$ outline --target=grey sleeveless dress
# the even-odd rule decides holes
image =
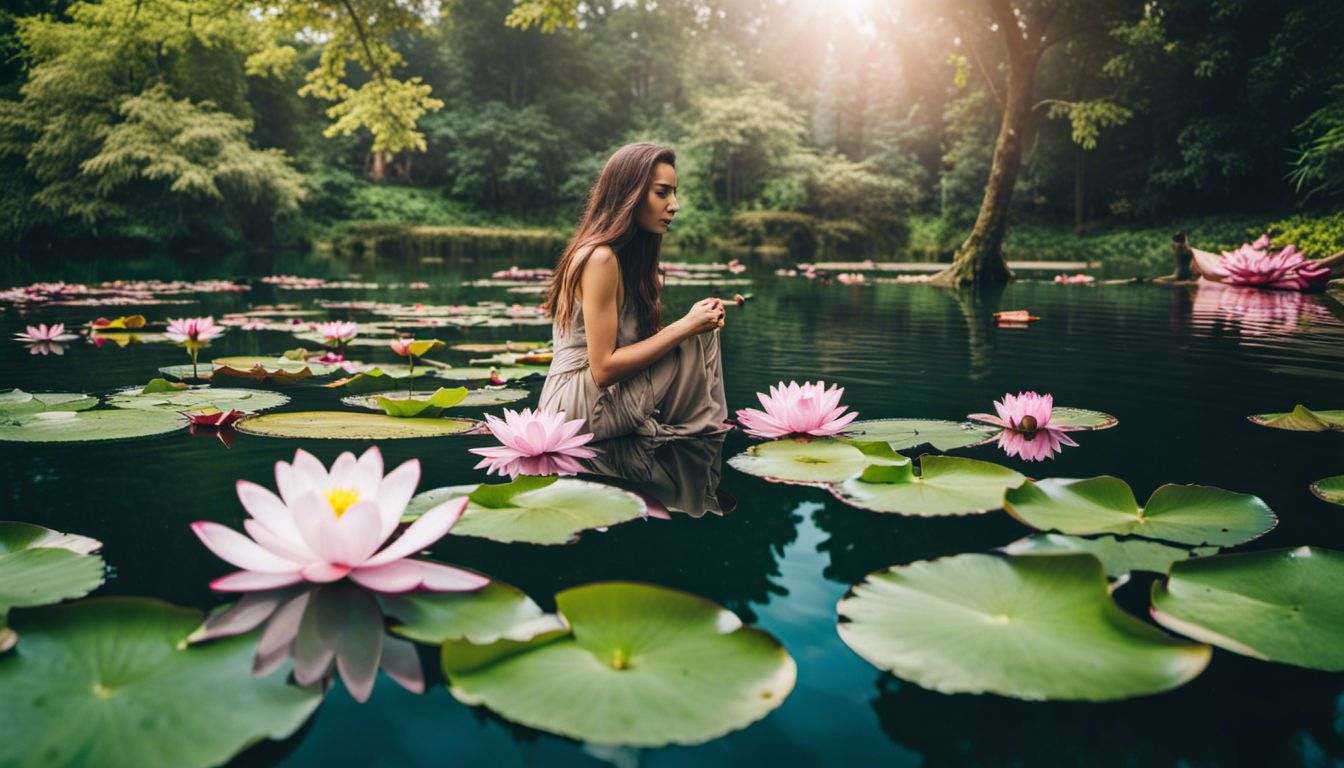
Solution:
[[[685,437],[723,432],[727,413],[718,330],[702,333],[687,339],[648,368],[629,378],[604,388],[598,386],[591,374],[581,308],[577,308],[572,330],[565,332],[558,323],[553,325],[554,356],[540,396],[541,409],[564,411],[569,419],[582,418],[597,440],[634,434],[650,437]],[[618,348],[639,341],[637,318],[623,306],[618,320]]]

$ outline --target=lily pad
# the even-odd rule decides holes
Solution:
[[[336,372],[337,367],[329,364],[286,359],[281,355],[274,356],[238,356],[213,359],[210,363],[217,368],[222,367],[227,367],[239,370],[249,370],[259,365],[268,370],[281,370],[296,372],[306,368],[314,376],[323,376]]]
[[[444,644],[443,659],[452,694],[464,703],[485,706],[512,722],[594,744],[651,747],[700,744],[744,727],[766,716],[785,701],[796,680],[796,664],[777,640],[758,629],[743,626],[737,616],[718,605],[688,594],[644,584],[607,582],[570,589],[556,595],[557,611],[573,631],[471,669],[460,666],[461,656],[471,657],[470,646],[452,642]]]
[[[1164,627],[1243,655],[1316,669],[1344,672],[1344,553],[1312,546],[1247,553],[1227,554],[1175,563],[1166,584],[1155,582],[1152,589],[1152,615]]]
[[[197,380],[205,381],[212,378],[214,366],[204,363],[196,366],[194,372],[191,363],[158,367],[158,371],[166,376],[184,381]]]
[[[757,444],[729,459],[729,464],[737,470],[774,482],[789,484],[818,485],[841,481],[858,474],[871,464],[878,463],[897,466],[909,466],[909,458],[897,455],[884,441],[860,442],[829,438],[807,440],[783,439]]]
[[[12,608],[46,605],[84,596],[101,585],[105,579],[105,566],[102,558],[91,553],[101,547],[101,542],[87,537],[61,533],[28,523],[0,521],[0,652],[6,651],[18,641],[17,633],[6,626],[7,613]]]
[[[1049,423],[1049,427],[1063,428],[1080,431],[1092,431],[1108,429],[1118,424],[1118,419],[1112,415],[1097,411],[1061,406],[1052,408]],[[985,423],[995,423],[986,420],[978,414],[972,414],[968,419]]]
[[[375,397],[375,400],[387,415],[402,418],[422,416],[431,417],[439,417],[444,410],[460,403],[468,396],[468,390],[462,386],[454,389],[440,388],[427,397],[411,397],[397,398]]]
[[[526,389],[510,387],[470,389],[466,397],[455,407],[462,408],[481,408],[516,402],[527,398],[530,394]],[[433,395],[432,391],[417,391],[409,392],[388,391],[342,397],[341,402],[346,405],[382,411],[376,400],[380,397],[395,400],[411,397],[422,398]]]
[[[480,421],[458,418],[401,418],[379,414],[336,411],[305,411],[266,414],[247,417],[237,422],[235,428],[240,432],[259,436],[318,439],[372,440],[435,437],[467,433],[482,427]]]
[[[267,367],[261,364],[257,364],[248,369],[234,368],[230,366],[217,366],[213,369],[211,378],[236,378],[250,380],[261,383],[284,384],[295,384],[308,378],[314,374],[310,368]]]
[[[1192,550],[1139,539],[1120,540],[1113,536],[1104,536],[1093,539],[1047,533],[1028,536],[1001,548],[1005,554],[1018,555],[1067,553],[1088,553],[1100,560],[1108,576],[1120,579],[1135,571],[1141,571],[1165,574],[1174,562],[1218,553],[1218,547],[1198,547]]]
[[[0,419],[0,441],[45,443],[52,442],[87,442],[119,440],[165,434],[187,427],[188,420],[175,412],[138,409],[113,409],[76,412],[64,411],[47,411]]]
[[[978,514],[1001,508],[1005,491],[1023,484],[1025,477],[1016,471],[993,463],[963,458],[924,454],[920,459],[920,475],[915,476],[909,463],[903,467],[872,467],[861,475],[830,486],[831,493],[845,503],[866,510],[923,517]]]
[[[434,369],[433,373],[436,377],[449,380],[487,380],[491,378],[492,369],[488,367],[439,367]],[[506,380],[514,380],[527,378],[533,376],[545,377],[550,366],[502,366],[494,368],[494,372],[500,377]]]
[[[1270,413],[1254,415],[1247,417],[1251,422],[1262,426],[1293,431],[1319,432],[1324,431],[1344,431],[1344,410],[1311,410],[1299,404],[1289,413]]]
[[[437,645],[450,640],[464,640],[474,644],[487,644],[503,639],[520,642],[529,640],[540,634],[566,628],[555,615],[544,613],[534,601],[515,587],[493,581],[476,592],[414,593],[379,596],[385,613],[399,620],[391,626],[393,631],[413,641]]]
[[[217,387],[203,387],[153,392],[144,392],[137,387],[108,396],[107,405],[117,408],[167,410],[180,412],[212,408],[222,411],[235,410],[257,412],[281,406],[289,402],[289,396],[270,391]]]
[[[1344,475],[1326,478],[1315,482],[1310,485],[1311,492],[1322,500],[1339,505],[1344,506]]]
[[[50,411],[80,411],[90,409],[98,404],[98,398],[82,393],[30,393],[17,389],[0,393],[0,417]]]
[[[1083,535],[1102,534],[1133,535],[1191,545],[1233,546],[1255,538],[1271,530],[1277,523],[1276,517],[1264,502],[1257,497],[1206,486],[1167,484],[1157,489],[1143,508],[1139,507],[1129,485],[1116,477],[1102,476],[1088,479],[1053,478],[1026,484],[1005,496],[1005,509],[1022,522],[1039,530],[1055,530],[1068,534]]]
[[[852,439],[874,441],[887,441],[893,450],[904,450],[927,444],[940,451],[946,451],[983,444],[993,439],[999,430],[967,422],[914,419],[885,419],[854,422],[848,426],[845,436]]]
[[[920,561],[871,574],[837,605],[840,636],[854,651],[874,665],[928,689],[946,693],[991,693],[1020,699],[1106,701],[1153,694],[1178,687],[1202,673],[1211,655],[1210,647],[1173,638],[1121,610],[1111,599],[1101,563],[1089,554],[1004,557],[980,554],[966,554],[930,561]]]
[[[529,341],[523,342],[507,341],[502,343],[464,343],[453,345],[449,348],[458,351],[473,353],[488,354],[514,352],[526,352],[538,349],[549,347],[551,342],[547,341]]]
[[[313,713],[321,698],[319,691],[291,686],[281,673],[257,679],[251,673],[256,634],[225,639],[200,647],[187,647],[186,638],[202,621],[199,613],[152,600],[136,598],[104,598],[22,612],[15,617],[15,627],[23,634],[22,652],[0,657],[0,688],[5,691],[5,727],[19,737],[0,740],[0,765],[83,765],[113,768],[159,765],[191,768],[218,765],[262,738],[286,738]]]
[[[408,380],[428,379],[434,375],[425,365],[417,368],[413,378],[409,367],[391,365],[377,367],[348,377],[341,378],[323,385],[328,388],[339,388],[353,392],[370,392],[387,389],[399,381]]]
[[[601,529],[641,517],[646,511],[646,503],[635,494],[602,484],[572,479],[532,478],[523,476],[511,483],[479,485],[495,499],[476,493],[478,485],[466,485],[438,488],[421,493],[411,500],[403,519],[412,519],[444,501],[463,496],[473,497],[464,513],[450,531],[451,535],[474,536],[506,543],[521,542],[545,545],[559,545],[575,542],[580,531]],[[519,489],[519,493],[506,493],[507,489]]]

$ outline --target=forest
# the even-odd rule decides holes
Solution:
[[[263,4],[238,0],[15,0],[0,15],[0,237],[19,251],[81,246],[189,249],[304,247],[365,223],[548,229],[564,236],[606,156],[626,141],[658,141],[677,148],[684,209],[674,240],[683,246],[821,243],[843,252],[890,259],[914,252],[945,258],[958,248],[1050,252],[1051,239],[1124,237],[1180,229],[1224,245],[1269,229],[1316,257],[1344,248],[1344,61],[1337,49],[1344,8],[1337,0],[955,0],[280,0]]]

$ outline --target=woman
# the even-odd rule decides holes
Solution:
[[[669,147],[641,143],[624,146],[608,160],[590,194],[586,212],[555,269],[545,307],[553,320],[554,356],[540,399],[540,407],[583,419],[598,440],[632,434],[654,437],[679,437],[721,432],[727,415],[718,334],[724,323],[724,308],[718,298],[706,298],[694,304],[684,317],[664,327],[661,321],[661,278],[659,262],[661,240],[678,211],[675,152]]]

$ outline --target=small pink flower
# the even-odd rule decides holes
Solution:
[[[224,334],[226,328],[215,323],[213,317],[208,317],[173,319],[169,319],[165,336],[177,343],[186,343],[203,344]]]
[[[1004,429],[998,436],[998,445],[1010,456],[1018,456],[1027,461],[1038,461],[1053,457],[1064,446],[1077,446],[1065,433],[1076,428],[1051,426],[1050,421],[1053,410],[1053,397],[1049,394],[1041,395],[1034,392],[1022,392],[1017,395],[1006,394],[1001,401],[995,401],[997,416],[988,414],[973,414],[968,418],[997,425]]]
[[[515,477],[519,474],[576,474],[582,468],[575,459],[595,457],[597,451],[583,446],[593,439],[592,433],[581,433],[585,421],[581,419],[567,420],[565,412],[551,412],[527,409],[517,412],[505,408],[503,420],[488,414],[485,418],[490,432],[504,445],[470,449],[471,452],[484,457],[475,468],[487,468],[487,472]]]
[[[433,591],[471,591],[485,586],[487,578],[451,566],[409,558],[443,537],[465,510],[467,498],[446,501],[418,517],[397,540],[383,547],[396,529],[421,475],[418,459],[405,462],[384,477],[381,453],[373,446],[357,459],[350,451],[340,454],[329,470],[317,459],[303,450],[296,451],[293,463],[276,462],[278,496],[252,482],[238,481],[237,494],[251,518],[243,522],[247,536],[214,522],[193,522],[192,530],[213,553],[242,570],[213,581],[211,587],[219,591],[246,592],[279,588],[301,582],[328,583],[349,577],[351,581],[378,592],[397,593],[418,589]]]
[[[49,326],[42,324],[35,326],[27,326],[26,331],[17,333],[14,338],[20,341],[33,343],[50,342],[62,343],[79,339],[78,335],[65,333],[65,326],[61,322]]]
[[[334,321],[315,324],[314,329],[325,337],[328,342],[344,344],[357,336],[358,330],[356,323],[347,321]]]
[[[844,413],[848,407],[839,404],[844,390],[832,384],[828,390],[823,382],[798,384],[791,381],[786,385],[782,382],[770,388],[770,394],[757,393],[765,410],[743,409],[737,412],[738,420],[749,435],[773,439],[795,434],[804,434],[821,437],[837,434],[858,416],[857,412]]]

